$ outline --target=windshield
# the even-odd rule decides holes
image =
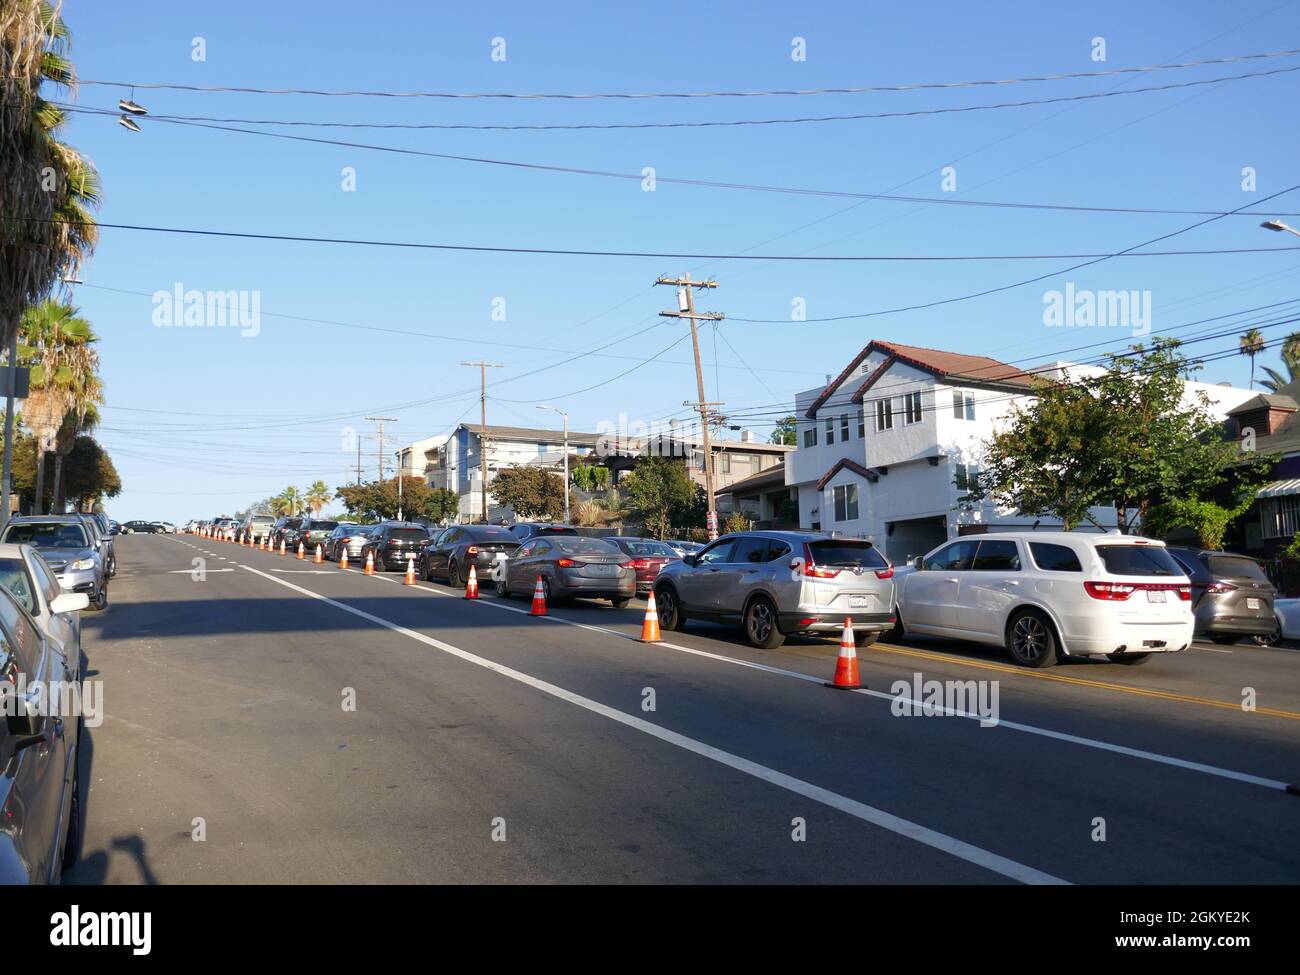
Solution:
[[[0,559],[0,585],[7,589],[17,602],[32,614],[35,610],[33,594],[25,566],[20,559]]]
[[[424,531],[416,529],[395,529],[390,532],[391,539],[396,540],[411,540],[420,541],[426,539],[427,535]]]
[[[1268,577],[1259,565],[1252,559],[1242,557],[1213,555],[1207,558],[1210,571],[1216,578],[1226,577],[1248,579],[1261,582],[1269,582]]]
[[[566,554],[577,555],[622,555],[612,544],[599,539],[579,536],[560,536],[552,539],[555,547]]]
[[[306,526],[307,530],[312,531],[332,530],[338,526],[338,523],[334,521],[312,521]]]
[[[1163,546],[1132,545],[1099,545],[1096,549],[1103,562],[1107,572],[1114,575],[1129,576],[1184,576],[1183,571]]]
[[[874,546],[867,542],[837,539],[814,541],[807,544],[812,554],[812,564],[825,566],[880,568],[887,565],[886,560]]]
[[[44,523],[12,524],[6,531],[4,541],[8,543],[27,543],[39,548],[78,549],[88,547],[87,536],[82,526],[70,524]]]
[[[674,559],[678,558],[676,552],[665,543],[654,541],[631,541],[622,543],[625,549],[629,554],[638,557],[662,557]]]

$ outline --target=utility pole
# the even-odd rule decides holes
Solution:
[[[397,422],[396,418],[381,417],[375,416],[368,416],[364,418],[378,423],[378,480],[381,485],[383,480],[385,424],[387,422]],[[360,447],[357,452],[360,454]]]
[[[502,365],[480,360],[476,362],[463,362],[459,365],[480,368],[481,388],[480,403],[481,407],[481,420],[479,437],[482,515],[482,521],[485,525],[488,521],[488,473],[486,419],[486,368],[503,368]]]
[[[693,347],[698,401],[683,403],[697,409],[700,415],[707,500],[707,528],[710,541],[718,536],[716,501],[714,493],[714,472],[709,422],[711,407],[723,405],[706,401],[699,345],[697,320],[720,321],[726,316],[719,312],[696,313],[694,302],[694,288],[717,288],[717,283],[712,280],[696,282],[687,274],[679,278],[661,277],[655,281],[656,285],[670,285],[677,288],[678,311],[660,311],[660,316],[689,320]]]

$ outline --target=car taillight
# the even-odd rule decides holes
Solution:
[[[626,563],[620,563],[620,565],[624,565],[638,569],[648,568],[651,563],[649,559],[634,559]]]
[[[891,565],[884,569],[874,571],[878,579],[887,579],[892,578],[894,571],[894,567]]]
[[[584,567],[587,563],[566,558],[561,558],[556,561],[558,566],[566,568],[579,568]]]
[[[1216,595],[1223,594],[1237,590],[1236,586],[1228,583],[1220,582],[1216,582],[1207,586],[1205,590],[1206,594],[1212,594]]]
[[[1088,581],[1084,583],[1085,591],[1092,597],[1101,600],[1120,601],[1127,600],[1136,589],[1135,585],[1104,582],[1096,582]]]
[[[467,548],[466,552],[467,556],[473,557],[477,555],[479,551],[477,546],[472,545]]]

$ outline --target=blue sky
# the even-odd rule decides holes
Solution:
[[[101,436],[125,481],[111,516],[181,519],[231,512],[291,484],[346,483],[356,459],[347,432],[374,433],[364,415],[397,416],[389,435],[405,443],[478,418],[477,372],[457,364],[482,357],[505,365],[490,374],[489,422],[557,426],[538,401],[568,409],[574,430],[626,415],[643,421],[681,415],[695,392],[688,339],[637,368],[683,335],[683,325],[656,317],[674,295],[651,284],[659,273],[713,275],[721,286],[699,302],[737,320],[701,334],[708,394],[765,437],[775,414],[875,337],[1029,362],[1086,344],[1112,350],[1127,337],[1120,329],[1050,329],[1043,324],[1044,291],[1064,287],[1150,291],[1156,331],[1300,295],[1300,252],[1118,259],[1000,294],[919,311],[831,323],[789,322],[792,300],[804,298],[810,318],[853,314],[959,296],[1069,266],[1070,261],[935,263],[761,262],[486,254],[181,236],[108,229],[73,298],[99,331],[108,400]],[[191,85],[484,92],[615,92],[764,90],[1014,78],[1300,48],[1300,4],[1191,2],[1055,4],[662,4],[633,18],[608,4],[492,5],[135,2],[128,17],[118,5],[67,0],[65,10],[82,79]],[[500,246],[734,254],[882,255],[1111,253],[1197,222],[1188,215],[1078,213],[888,202],[689,186],[564,174],[297,142],[143,120],[139,135],[96,115],[76,115],[66,137],[94,160],[105,183],[104,222],[246,232]],[[273,129],[298,135],[549,165],[782,187],[1088,206],[1230,210],[1298,182],[1297,73],[1091,101],[911,118],[723,128],[562,131]],[[362,122],[515,123],[659,122],[901,111],[1033,99],[1210,78],[1300,64],[1294,57],[1149,74],[951,91],[743,99],[544,101],[324,98],[136,89],[135,98],[158,115]],[[149,294],[184,288],[259,292],[262,319],[255,338],[230,328],[156,328]],[[1259,229],[1257,219],[1230,217],[1167,241],[1167,249],[1272,247],[1300,241]],[[1202,379],[1246,384],[1249,364],[1240,356],[1209,364]],[[125,90],[85,84],[76,97],[82,108],[112,108]],[[529,373],[621,338],[603,355]],[[1262,211],[1300,212],[1300,190]],[[957,192],[943,192],[940,169],[956,168]],[[791,60],[792,37],[806,38],[807,60]],[[1106,63],[1091,60],[1093,37],[1106,39]],[[1255,168],[1257,191],[1242,191],[1242,168]],[[1198,353],[1232,348],[1231,337],[1196,346]],[[356,192],[341,189],[343,167],[356,169]],[[491,60],[493,37],[506,39],[506,61]],[[506,322],[491,320],[495,298],[505,299]],[[206,61],[192,60],[193,37],[205,41]],[[362,441],[371,478],[376,443]]]

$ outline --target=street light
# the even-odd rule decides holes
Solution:
[[[1300,231],[1278,220],[1269,220],[1262,223],[1261,227],[1277,232],[1288,232],[1300,237]]]
[[[564,443],[563,458],[564,480],[564,524],[569,524],[570,518],[569,467],[568,414],[564,411],[542,404],[535,407],[539,410],[556,412],[563,417]]]

